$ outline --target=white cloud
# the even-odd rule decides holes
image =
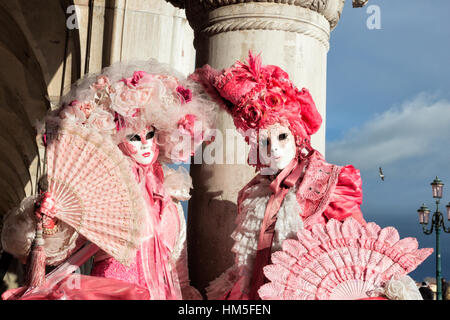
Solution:
[[[450,143],[450,101],[444,100],[437,100],[436,97],[422,92],[412,100],[404,102],[398,107],[394,107],[380,114],[375,115],[373,119],[364,124],[360,127],[351,129],[341,140],[329,142],[327,146],[327,160],[339,164],[351,163],[363,170],[389,164],[395,164],[408,159],[431,157],[435,151],[436,155],[442,157],[444,151],[448,156]]]

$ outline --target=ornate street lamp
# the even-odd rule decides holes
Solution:
[[[443,191],[443,187],[444,185],[441,180],[437,177],[436,177],[434,181],[431,184],[432,188],[433,198],[440,199],[442,198]]]
[[[428,224],[430,211],[426,205],[424,204],[423,203],[420,209],[418,209],[419,216],[419,220],[420,224]]]
[[[423,232],[427,235],[432,234],[434,228],[436,232],[436,268],[437,300],[442,300],[441,266],[440,243],[440,233],[442,228],[445,233],[450,233],[450,227],[448,230],[444,224],[444,218],[443,214],[439,210],[439,204],[442,197],[444,184],[442,182],[437,176],[434,181],[431,183],[433,196],[436,200],[436,210],[433,215],[432,218],[431,228],[428,230],[426,227],[429,221],[429,217],[430,211],[424,203],[418,210],[419,216],[419,223],[422,224]],[[447,217],[450,221],[450,202],[446,207],[447,211]]]

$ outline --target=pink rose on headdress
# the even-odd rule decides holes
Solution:
[[[72,107],[82,111],[85,117],[88,118],[92,112],[94,108],[92,104],[89,102],[81,102],[77,100],[73,100],[69,105],[69,107]]]
[[[108,77],[104,76],[98,76],[96,82],[91,85],[91,89],[96,90],[94,91],[99,91],[103,90],[110,85],[110,83]]]
[[[90,102],[86,102],[88,103],[82,103],[79,107],[81,111],[85,114],[86,118],[89,118],[94,108]]]
[[[89,124],[95,128],[101,131],[108,131],[112,130],[117,127],[116,126],[113,115],[110,113],[106,111],[102,110],[96,110],[96,111],[92,113],[88,121]]]
[[[194,125],[196,120],[196,116],[191,114],[186,114],[178,123],[178,128],[182,133],[191,135],[192,137],[194,134]]]
[[[192,102],[192,91],[189,89],[182,86],[178,86],[176,90],[180,97],[181,103],[189,103],[191,100]]]
[[[123,116],[130,117],[135,113],[138,106],[139,92],[135,89],[130,88],[125,86],[123,82],[118,82],[114,87],[111,96],[112,103],[111,108]]]
[[[270,78],[268,81],[267,88],[276,88],[276,87],[280,88],[284,85],[279,81],[279,79],[271,77]]]
[[[168,91],[171,91],[176,90],[176,89],[179,85],[178,81],[175,77],[171,76],[163,75],[158,75],[157,78],[161,80],[164,84]]]
[[[142,107],[146,105],[149,104],[150,101],[154,93],[155,89],[151,87],[147,87],[149,88],[142,88],[138,89],[138,94],[139,96],[138,100],[138,104],[141,108]]]

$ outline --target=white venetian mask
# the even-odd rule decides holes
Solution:
[[[148,165],[152,163],[155,157],[157,148],[156,142],[154,138],[155,130],[152,128],[151,130],[142,132],[141,134],[128,135],[126,138],[127,142],[130,146],[133,152],[130,152],[129,156],[133,158],[137,163],[144,165]]]
[[[295,139],[289,128],[278,124],[274,124],[265,129],[261,130],[259,136],[259,148],[260,160],[263,165],[269,166],[272,170],[277,171],[282,170],[288,166],[291,161],[296,157],[296,148]]]

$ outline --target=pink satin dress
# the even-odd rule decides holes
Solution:
[[[148,223],[148,234],[137,253],[133,263],[129,266],[125,266],[103,252],[96,255],[91,276],[103,277],[120,280],[135,284],[148,289],[151,300],[165,300],[182,299],[178,277],[175,268],[170,265],[170,256],[176,242],[181,226],[177,209],[163,189],[163,173],[160,163],[156,162],[146,167],[135,162],[133,169],[137,180],[142,188],[144,196],[149,208]]]

